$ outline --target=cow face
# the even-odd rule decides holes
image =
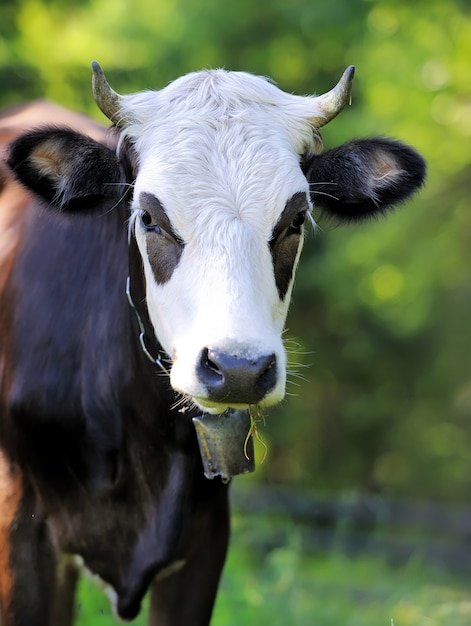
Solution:
[[[148,311],[157,337],[172,360],[171,383],[176,390],[195,399],[203,408],[219,410],[221,402],[233,405],[257,403],[271,404],[283,398],[285,381],[285,359],[281,336],[286,317],[295,268],[302,243],[302,225],[310,208],[307,184],[297,163],[288,154],[285,162],[276,154],[272,163],[258,161],[250,173],[254,180],[246,179],[247,189],[230,189],[231,180],[239,180],[235,171],[229,172],[235,164],[229,163],[226,173],[215,168],[213,181],[210,172],[198,179],[199,193],[191,186],[191,181],[180,175],[176,164],[175,177],[169,176],[149,191],[153,159],[146,163],[136,181],[134,202],[134,232],[143,261],[146,282]],[[291,185],[282,184],[286,194],[277,198],[274,192],[281,168],[291,175]],[[242,168],[256,156],[250,154],[239,161]],[[179,189],[167,183],[173,178],[180,181]],[[258,179],[258,189],[252,184]]]
[[[299,165],[305,156],[316,152],[321,141],[311,122],[316,109],[308,99],[286,95],[266,80],[242,73],[217,71],[192,74],[182,78],[162,91],[126,97],[119,102],[119,117],[123,121],[123,135],[132,143],[139,161],[133,196],[133,231],[142,257],[146,281],[147,308],[158,339],[172,360],[171,382],[174,389],[195,401],[204,410],[214,412],[255,403],[269,405],[281,401],[285,391],[286,359],[281,336],[285,323],[296,265],[302,245],[303,224],[312,208],[308,181]]]
[[[295,272],[302,245],[304,224],[314,203],[341,219],[354,219],[377,212],[405,198],[421,184],[424,174],[423,161],[413,150],[401,144],[380,139],[354,142],[320,155],[322,145],[317,129],[336,115],[349,99],[353,68],[348,69],[337,86],[325,96],[310,98],[286,94],[264,79],[246,74],[220,71],[201,72],[182,77],[161,91],[119,96],[109,88],[99,66],[95,65],[95,96],[102,110],[121,127],[123,147],[131,143],[137,162],[131,210],[130,227],[140,253],[145,278],[147,307],[156,337],[171,359],[170,381],[174,389],[206,411],[219,414],[228,407],[267,406],[279,402],[285,394],[286,360],[282,338]],[[30,146],[28,167],[42,170],[38,179],[61,192],[54,196],[63,208],[82,187],[96,187],[106,169],[106,178],[119,177],[115,155],[103,157],[103,146],[95,145],[104,162],[82,177],[80,167],[74,166],[78,150],[67,150],[51,129],[46,150]],[[21,167],[15,162],[15,147],[10,162],[21,180]],[[315,193],[322,182],[322,195]]]
[[[190,397],[205,411],[221,411],[227,407],[260,403],[266,405],[277,403],[284,396],[286,360],[281,337],[289,304],[294,274],[303,238],[303,223],[311,208],[308,182],[300,167],[301,156],[314,150],[314,135],[307,119],[300,116],[290,129],[289,108],[275,107],[273,103],[244,101],[243,94],[253,77],[244,77],[234,96],[231,92],[233,77],[222,72],[193,75],[181,81],[176,96],[162,92],[150,95],[156,100],[151,109],[158,112],[132,124],[124,131],[140,157],[132,204],[133,230],[142,258],[145,273],[148,310],[157,338],[172,360],[171,384],[178,392]],[[143,105],[130,99],[126,104],[128,117],[136,113]],[[276,92],[273,86],[257,79],[265,90]],[[196,90],[204,90],[205,98]]]

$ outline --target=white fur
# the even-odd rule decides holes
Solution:
[[[180,261],[170,280],[164,285],[156,285],[147,255],[143,234],[136,219],[136,239],[144,261],[149,314],[159,341],[172,359],[171,383],[176,390],[192,398],[202,409],[218,413],[227,407],[207,401],[206,391],[196,377],[196,367],[201,350],[206,347],[249,358],[276,353],[278,363],[278,382],[262,403],[268,405],[280,401],[284,395],[286,360],[281,338],[289,303],[290,289],[283,303],[278,296],[269,245],[272,230],[289,199],[299,191],[308,194],[309,186],[299,166],[301,154],[317,151],[319,138],[310,120],[316,113],[312,99],[286,94],[265,79],[242,73],[217,70],[196,73],[180,78],[161,91],[140,93],[124,97],[121,116],[128,121],[123,133],[135,146],[139,163],[132,209],[139,210],[139,197],[142,192],[154,194],[162,203],[175,231],[185,243]]]

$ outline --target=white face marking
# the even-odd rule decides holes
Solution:
[[[217,71],[192,75],[180,79],[161,92],[127,97],[126,117],[137,119],[126,131],[133,141],[140,160],[134,193],[133,210],[139,213],[141,194],[150,194],[160,201],[175,234],[183,243],[176,265],[166,281],[158,281],[148,251],[158,247],[159,234],[149,233],[143,226],[138,214],[135,219],[135,236],[144,264],[149,315],[159,342],[172,359],[171,382],[174,389],[191,398],[204,410],[217,413],[230,406],[248,406],[254,397],[237,394],[225,401],[221,396],[215,400],[199,372],[204,350],[210,355],[210,377],[214,372],[213,361],[219,358],[254,363],[264,362],[271,382],[260,400],[261,405],[275,404],[285,396],[286,359],[281,337],[287,313],[292,285],[292,279],[283,299],[278,292],[270,243],[274,229],[289,200],[297,193],[306,198],[304,210],[309,208],[309,187],[299,165],[301,155],[314,144],[313,130],[308,121],[307,106],[301,107],[301,98],[287,95],[260,78]],[[294,267],[297,263],[303,236],[295,242]],[[276,361],[276,376],[268,372]],[[251,101],[247,94],[251,89],[254,94]]]

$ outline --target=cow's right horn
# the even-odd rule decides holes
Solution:
[[[340,80],[335,87],[325,94],[312,98],[313,105],[316,111],[316,115],[312,117],[312,121],[317,129],[323,126],[333,119],[346,105],[350,99],[353,78],[355,70],[354,66],[349,66],[345,71]]]
[[[92,63],[93,76],[92,79],[92,87],[94,99],[100,109],[108,119],[114,123],[117,127],[122,126],[123,122],[119,116],[121,106],[121,102],[123,97],[113,90],[108,83],[101,67],[98,62],[94,61]]]

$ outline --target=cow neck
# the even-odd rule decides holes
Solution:
[[[140,346],[147,359],[155,365],[169,377],[170,373],[163,363],[164,356],[160,350],[157,341],[153,341],[146,331],[146,326],[142,317],[145,315],[145,319],[151,326],[147,310],[147,305],[144,303],[145,310],[141,316],[138,306],[135,303],[132,295],[131,280],[131,270],[126,279],[126,294],[129,304],[135,315],[138,324],[139,332],[139,340]],[[130,251],[130,259],[132,253],[138,254],[137,245],[133,237],[130,237],[129,243]],[[142,296],[137,301],[145,303],[145,289],[141,288]]]

